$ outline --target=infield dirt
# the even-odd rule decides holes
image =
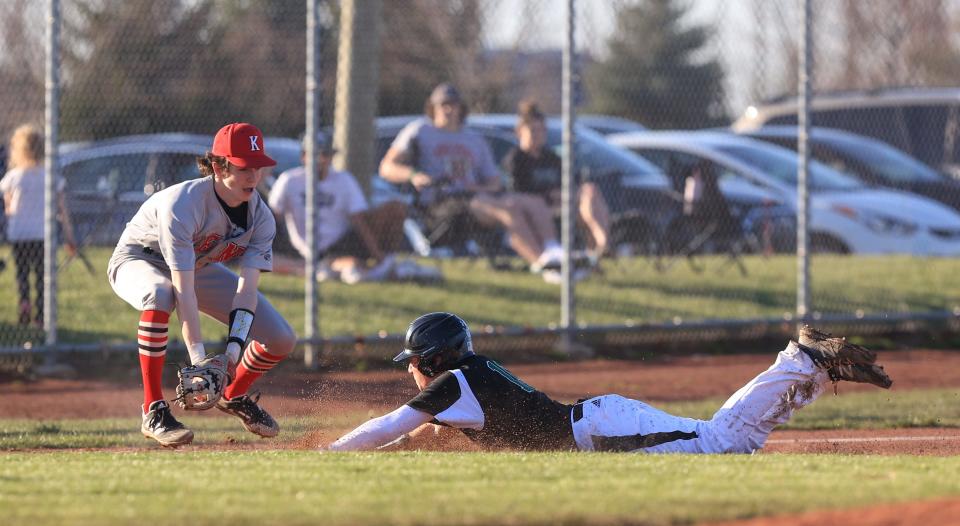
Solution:
[[[654,402],[692,400],[729,395],[770,364],[772,355],[747,354],[719,356],[688,356],[637,361],[601,360],[544,364],[520,364],[510,368],[526,381],[558,399],[567,400],[613,392]],[[310,373],[282,371],[267,376],[257,388],[264,392],[264,406],[278,417],[304,416],[351,411],[368,411],[373,415],[392,409],[415,395],[415,387],[404,369],[363,372],[339,371]],[[34,382],[0,384],[0,418],[40,419],[130,417],[141,400],[139,374],[133,369],[129,374],[113,380],[46,379]],[[913,429],[873,430],[783,431],[775,432],[763,453],[808,453],[960,455],[960,429]],[[787,517],[769,517],[734,523],[739,526],[852,524],[885,525],[929,524],[960,525],[960,500],[885,505],[857,510],[820,511]],[[893,390],[960,387],[960,352],[925,350],[880,352],[880,361],[894,380]],[[336,437],[311,433],[294,442],[231,446],[238,449],[285,448],[311,448]],[[840,392],[854,392],[874,387],[843,382]],[[444,449],[469,450],[476,449],[464,440],[447,444]],[[227,418],[211,411],[211,418]],[[172,377],[166,388],[172,393]]]

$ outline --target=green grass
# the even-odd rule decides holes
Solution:
[[[215,451],[192,448],[166,452],[140,436],[138,418],[85,420],[0,420],[0,450],[31,448],[50,449],[45,453],[0,452],[0,502],[4,525],[128,524],[135,520],[160,526],[186,523],[371,525],[390,524],[684,524],[960,495],[960,457],[858,456],[831,455],[671,456],[563,453],[424,453],[338,454],[291,450]],[[826,394],[813,405],[797,413],[790,427],[797,429],[923,426],[960,427],[960,391],[945,389],[843,393],[838,397]],[[235,419],[178,414],[197,433],[196,444],[252,443],[261,440],[241,429]],[[299,439],[308,431],[347,429],[370,416],[360,411],[303,418],[284,418],[280,445]],[[706,419],[723,400],[655,404],[671,413]],[[77,448],[133,447],[133,452],[81,451]]]
[[[750,274],[744,278],[734,267],[723,268],[720,258],[706,258],[706,271],[698,275],[681,261],[664,274],[656,271],[644,258],[631,258],[604,261],[603,272],[577,284],[577,321],[586,324],[614,324],[721,318],[777,317],[795,311],[795,259],[791,256],[744,258]],[[447,260],[438,262],[448,279],[441,285],[420,285],[396,283],[362,284],[351,286],[335,283],[321,283],[320,329],[325,335],[374,334],[382,330],[391,333],[402,332],[411,319],[429,310],[454,310],[474,326],[493,325],[542,327],[557,323],[560,317],[560,287],[544,283],[539,277],[526,272],[498,272],[490,270],[485,261]],[[952,310],[960,306],[960,260],[948,258],[817,256],[812,263],[812,302],[815,311],[830,313],[922,312]],[[77,262],[69,266],[60,278],[59,339],[66,342],[131,341],[138,314],[112,293],[104,273],[111,249],[90,247],[86,252],[98,271],[92,276]],[[298,331],[303,327],[303,282],[295,276],[264,275],[261,290]],[[40,339],[39,333],[17,329],[13,271],[0,273],[0,290],[10,291],[9,300],[0,302],[0,345]],[[203,328],[206,339],[218,339],[225,330],[213,320],[204,319]],[[0,246],[0,256],[9,259],[9,248]],[[171,327],[171,336],[179,337],[179,327]]]
[[[797,455],[724,456],[650,456],[625,454],[527,453],[452,454],[448,453],[336,454],[305,451],[179,452],[152,451],[128,453],[88,452],[0,455],[0,504],[6,525],[109,525],[142,522],[157,525],[205,524],[266,525],[494,524],[679,524],[934,498],[960,494],[960,457]]]
[[[960,391],[946,389],[902,391],[872,391],[834,395],[826,393],[815,403],[794,415],[793,419],[784,429],[895,428],[910,427],[960,427]],[[139,433],[139,420],[134,417],[90,420],[48,420],[10,419],[0,420],[0,450],[44,448],[53,449],[120,447],[156,448],[154,444],[145,440]],[[233,418],[209,418],[204,415],[186,415],[178,412],[178,417],[196,432],[195,444],[254,443],[258,438],[244,431]],[[280,440],[285,442],[294,441],[310,431],[330,429],[343,430],[354,426],[370,416],[367,412],[324,414],[308,418],[280,418],[283,431]],[[654,404],[660,408],[676,415],[707,419],[722,405],[722,398],[701,401]]]

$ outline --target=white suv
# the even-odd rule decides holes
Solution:
[[[814,251],[865,254],[903,253],[921,256],[960,256],[960,213],[928,198],[894,190],[867,187],[857,180],[834,170],[816,161],[810,161],[810,223],[811,247]],[[771,144],[726,133],[701,131],[697,132],[666,131],[662,132],[636,132],[609,136],[611,142],[640,154],[659,165],[692,166],[704,161],[714,165],[721,191],[725,194],[737,190],[743,192],[753,188],[778,195],[784,203],[794,206],[797,200],[797,156],[794,152]]]

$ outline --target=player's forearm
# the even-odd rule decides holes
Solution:
[[[371,450],[388,443],[401,436],[409,433],[433,419],[432,415],[416,410],[405,405],[392,412],[375,419],[370,420],[353,430],[330,445],[328,449],[332,451],[354,451]]]
[[[225,353],[230,363],[234,364],[239,361],[252,329],[258,297],[258,288],[260,272],[257,268],[243,267],[238,278],[238,289],[233,301],[229,318],[228,337]]]
[[[206,353],[202,343],[203,339],[200,326],[199,311],[195,294],[178,295],[177,308],[178,316],[181,321],[181,330],[182,336],[192,363],[196,363],[204,358]]]
[[[196,363],[205,357],[205,351],[203,347],[198,303],[194,286],[194,271],[172,271],[171,276],[177,299],[177,311],[181,324],[182,337],[190,355],[191,363]]]
[[[232,309],[242,308],[255,313],[257,305],[260,271],[254,268],[242,267],[238,282],[238,288],[232,304]]]

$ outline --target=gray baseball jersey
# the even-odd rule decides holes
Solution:
[[[197,270],[210,263],[219,262],[223,263],[238,259],[240,267],[250,267],[265,271],[272,271],[272,244],[276,229],[274,216],[256,192],[248,205],[247,229],[243,229],[232,223],[216,197],[213,177],[205,177],[174,185],[151,196],[127,225],[118,243],[110,263],[111,276],[120,264],[133,259],[146,260],[165,270]]]
[[[174,185],[155,194],[146,201],[124,230],[108,266],[108,279],[117,295],[138,310],[157,310],[172,312],[177,305],[171,278],[171,270],[195,270],[195,290],[200,311],[224,323],[228,322],[232,301],[238,288],[238,277],[221,263],[238,260],[240,266],[272,271],[272,243],[275,233],[275,221],[269,209],[256,192],[248,205],[247,229],[242,229],[231,222],[216,196],[212,177],[205,177]],[[250,337],[264,344],[273,355],[285,355],[292,351],[296,341],[294,331],[264,296],[258,292],[256,314]]]

